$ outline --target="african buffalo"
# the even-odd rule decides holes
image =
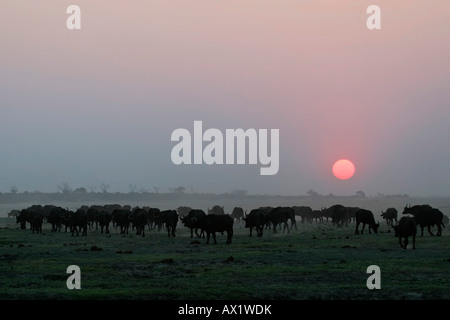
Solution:
[[[386,220],[387,225],[392,226],[394,221],[397,223],[397,210],[394,208],[388,208],[385,212],[383,211],[382,210],[381,217]]]
[[[109,234],[109,225],[111,221],[111,214],[105,210],[101,210],[97,215],[97,220],[99,225],[100,225],[102,235],[104,233],[104,229],[106,234]]]
[[[43,216],[41,213],[33,212],[28,215],[28,220],[30,223],[30,228],[33,233],[42,233],[43,217]]]
[[[216,205],[211,208],[213,209],[209,209],[208,207],[208,215],[211,214],[220,215],[224,215],[225,213],[223,205],[222,207],[218,205]]]
[[[322,223],[323,221],[323,215],[321,210],[313,210],[311,213],[311,223],[315,218],[316,222],[317,223]]]
[[[272,223],[269,218],[269,212],[274,209],[274,207],[268,206],[263,206],[265,207],[260,207],[257,209],[263,210],[264,214],[264,221],[265,227],[266,229],[270,229],[272,225]]]
[[[33,233],[37,232],[38,233],[42,233],[43,217],[42,210],[42,206],[39,205],[37,206],[34,205],[26,209],[21,210],[19,214],[19,215],[16,216],[16,223],[20,223],[20,228],[22,229],[26,229],[26,222],[30,222],[30,229]]]
[[[234,220],[228,215],[222,215],[210,214],[206,216],[206,217],[202,226],[202,230],[206,231],[207,239],[206,244],[209,244],[210,235],[212,234],[213,238],[215,244],[217,244],[216,237],[216,232],[227,232],[227,239],[226,244],[230,244],[232,240],[233,232],[233,226]]]
[[[111,219],[113,223],[113,225],[116,225],[120,227],[120,233],[123,234],[128,234],[128,231],[130,223],[130,219],[131,211],[127,209],[116,209],[112,212],[111,217]]]
[[[147,213],[147,218],[149,229],[150,230],[158,225],[159,227],[159,230],[161,230],[162,224],[162,220],[161,216],[160,212],[161,213],[160,209],[156,208],[148,208]]]
[[[338,204],[331,206],[332,207],[322,209],[322,212],[325,217],[331,217],[332,219],[333,224],[338,225],[336,226],[340,227],[345,223],[347,226],[350,219],[350,215],[347,207],[344,206],[339,204]]]
[[[358,209],[355,213],[356,225],[355,234],[359,234],[359,232],[358,228],[360,223],[364,224],[362,225],[361,235],[362,234],[367,223],[369,230],[369,234],[371,233],[371,229],[373,229],[376,234],[379,226],[379,223],[375,223],[374,215],[373,214],[370,210],[362,209]]]
[[[85,211],[80,209],[75,212],[70,212],[69,224],[71,229],[72,235],[73,236],[75,231],[76,231],[78,237],[79,233],[79,229],[82,233],[82,236],[87,236],[87,230],[88,224],[87,215]]]
[[[245,222],[245,228],[249,228],[250,232],[249,236],[251,237],[253,228],[255,228],[257,233],[258,238],[263,236],[263,232],[265,220],[264,214],[265,216],[265,214],[264,210],[258,209],[252,209],[249,214],[244,216],[243,219]]]
[[[145,235],[145,227],[147,224],[148,215],[146,211],[144,209],[140,208],[134,208],[133,211],[130,216],[130,221],[132,224],[132,226],[136,228],[136,235],[142,235],[143,238]]]
[[[440,210],[432,208],[430,205],[417,205],[413,206],[406,206],[403,211],[403,214],[411,214],[413,215],[417,225],[421,226],[421,236],[423,236],[424,229],[426,226],[431,236],[435,235],[432,233],[430,228],[435,225],[438,227],[437,236],[441,236],[442,233],[441,226],[443,226],[443,214]]]
[[[201,229],[202,226],[206,217],[206,213],[202,210],[198,209],[193,209],[184,217],[180,218],[185,227],[190,228],[191,234],[191,238],[193,238],[194,229],[197,236],[198,237],[204,236],[204,231],[201,231],[201,232],[200,236],[198,233],[198,229]]]
[[[47,222],[51,224],[52,228],[51,229],[52,232],[56,232],[56,231],[60,232],[61,230],[62,225],[63,221],[63,216],[67,210],[60,207],[56,207],[52,209],[47,218]]]
[[[313,211],[311,207],[307,206],[293,206],[292,208],[294,211],[295,216],[297,216],[301,217],[301,221],[303,224],[306,220],[306,222],[311,222],[312,220],[312,213]]]
[[[294,211],[291,207],[277,207],[273,209],[267,214],[267,218],[272,224],[274,233],[277,233],[276,228],[278,224],[284,224],[283,230],[283,234],[286,229],[289,234],[289,229],[288,220],[295,216]]]
[[[87,221],[89,229],[91,230],[95,223],[95,230],[98,230],[98,214],[104,209],[102,206],[94,205],[86,209],[85,211],[85,208],[83,209],[80,208],[81,211],[82,209],[85,213],[86,212],[87,217]]]
[[[351,222],[356,221],[356,212],[361,208],[357,207],[347,207],[348,215],[348,220]]]
[[[168,237],[173,236],[171,237],[175,237],[177,222],[178,224],[178,215],[176,211],[177,210],[164,210],[166,211],[161,211],[161,214],[162,218],[164,224],[165,223],[168,234]]]
[[[30,223],[31,225],[31,229],[34,234],[34,232],[38,233],[42,233],[43,217],[43,216],[38,214],[34,214],[32,218]]]
[[[417,225],[415,219],[412,217],[402,217],[397,225],[393,225],[393,227],[395,231],[395,237],[399,237],[399,243],[402,248],[406,250],[408,242],[408,237],[412,235],[413,243],[413,249],[415,249],[415,239],[417,231]],[[404,242],[402,244],[402,238],[404,238]]]
[[[232,213],[231,212],[231,217],[238,222],[244,217],[244,210],[240,207],[234,207]]]
[[[181,206],[176,209],[176,210],[180,219],[186,217],[192,209],[191,207],[185,206]]]
[[[9,217],[16,217],[20,214],[20,210],[12,210],[6,215]]]
[[[28,214],[26,210],[24,209],[20,211],[18,215],[16,215],[16,223],[20,223],[20,229],[26,229],[26,223],[28,218]]]

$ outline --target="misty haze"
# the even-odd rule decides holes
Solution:
[[[449,105],[449,43],[441,40],[449,37],[445,11],[424,2],[403,7],[396,3],[385,9],[392,17],[385,20],[381,31],[370,31],[360,23],[365,14],[364,4],[350,3],[329,6],[330,15],[317,3],[286,4],[258,4],[258,10],[250,10],[242,3],[228,4],[225,12],[220,5],[198,0],[191,5],[176,3],[106,5],[103,1],[81,5],[87,17],[81,30],[68,30],[65,25],[66,7],[57,5],[27,4],[27,11],[39,13],[27,15],[19,4],[11,3],[0,14],[0,20],[9,27],[0,31],[3,44],[0,81],[1,95],[0,133],[3,138],[0,157],[0,192],[8,192],[12,185],[23,191],[57,192],[57,185],[66,182],[75,188],[109,184],[111,192],[127,192],[130,184],[148,190],[157,187],[165,191],[175,186],[184,186],[197,192],[225,193],[235,189],[246,189],[252,194],[293,195],[306,194],[311,188],[321,194],[350,195],[362,189],[367,195],[388,194],[407,194],[417,196],[450,196]],[[278,128],[280,132],[279,172],[273,176],[259,176],[257,167],[245,165],[209,166],[175,166],[171,160],[171,133],[200,119],[209,127],[224,131],[228,128]],[[356,165],[355,175],[347,181],[340,181],[332,175],[333,162],[346,157]],[[396,23],[409,16],[407,29]],[[427,11],[432,24],[425,23],[422,10]]]
[[[450,300],[449,218],[450,214],[450,62],[449,4],[443,1],[377,1],[382,29],[366,28],[368,1],[220,1],[198,0],[149,1],[76,1],[78,8],[58,0],[40,1],[2,1],[0,19],[0,300],[211,300],[221,301],[332,300]],[[69,275],[66,271],[82,272],[77,284],[67,286]],[[148,310],[166,305],[155,303]],[[231,128],[235,136],[227,140]]]

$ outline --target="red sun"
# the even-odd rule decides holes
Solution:
[[[346,159],[342,159],[335,162],[332,168],[332,171],[336,178],[343,180],[347,180],[353,176],[355,172],[355,168],[354,164],[350,161]]]

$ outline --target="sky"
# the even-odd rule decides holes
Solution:
[[[375,1],[353,0],[184,0],[72,1],[50,0],[33,1],[0,0],[0,192],[9,192],[12,185],[23,191],[55,192],[63,184],[95,190],[101,183],[109,185],[111,192],[128,192],[132,184],[137,190],[162,191],[183,185],[188,192],[224,193],[243,188],[251,194],[303,195],[311,189],[321,194],[349,195],[362,191],[368,194],[450,195],[450,51],[450,2],[439,0],[375,0],[381,11],[381,30],[368,30],[366,9]],[[180,127],[193,131],[194,121],[203,121],[203,129],[279,129],[279,170],[276,175],[260,176],[260,165],[174,165],[170,153],[177,142],[170,141],[172,132]],[[356,167],[354,177],[344,181],[333,176],[332,165],[340,158],[350,159]],[[69,30],[66,25],[68,5],[77,4],[81,10],[81,30]]]

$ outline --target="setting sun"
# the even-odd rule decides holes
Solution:
[[[354,175],[355,171],[355,167],[353,163],[350,161],[346,159],[342,159],[335,162],[332,168],[332,171],[335,177],[342,180],[346,180],[350,178]]]

